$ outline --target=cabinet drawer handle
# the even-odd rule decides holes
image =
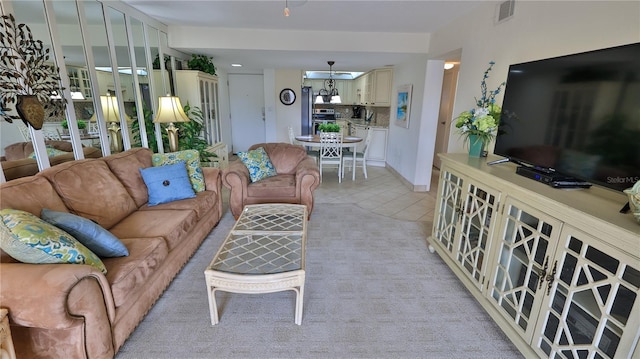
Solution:
[[[539,284],[538,289],[542,289],[543,283],[547,278],[548,260],[548,255],[545,259],[544,264],[542,269],[539,273]]]
[[[554,263],[551,273],[547,275],[546,280],[548,281],[547,288],[547,295],[549,295],[553,283],[555,279],[557,263],[557,259]]]

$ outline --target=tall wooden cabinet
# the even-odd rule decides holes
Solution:
[[[192,106],[199,107],[203,114],[205,125],[205,137],[210,144],[215,144],[221,141],[221,133],[219,113],[218,94],[218,77],[202,72],[194,70],[177,70],[175,79],[177,96],[180,97],[183,107],[187,102]]]
[[[488,313],[526,357],[557,358],[640,358],[638,343],[640,336],[640,227],[631,214],[618,213],[626,201],[625,195],[600,188],[572,191],[555,189],[515,174],[515,164],[487,166],[486,159],[469,158],[466,154],[441,154],[442,163],[433,233],[428,241]]]

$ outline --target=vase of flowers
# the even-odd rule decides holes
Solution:
[[[495,62],[491,61],[488,68],[484,73],[481,83],[481,95],[480,99],[476,98],[476,107],[470,110],[462,112],[456,119],[455,125],[461,135],[465,137],[465,142],[469,148],[469,155],[472,157],[480,157],[486,155],[486,145],[495,138],[500,121],[501,107],[495,104],[495,98],[500,92],[506,83],[504,81],[493,91],[487,89],[486,81]]]

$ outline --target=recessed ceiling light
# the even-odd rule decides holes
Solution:
[[[230,65],[233,67],[242,67],[242,65],[240,64],[235,63]]]

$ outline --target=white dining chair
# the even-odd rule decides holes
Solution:
[[[290,144],[296,144],[295,135],[293,128],[290,126],[288,126],[288,133]]]
[[[343,140],[342,133],[338,132],[320,132],[320,154],[319,158],[320,176],[320,182],[322,182],[324,168],[328,166],[329,168],[336,167],[339,181],[341,183],[342,175],[342,142]]]
[[[368,128],[363,147],[361,151],[356,151],[355,162],[355,167],[352,161],[354,161],[352,153],[347,154],[343,154],[342,177],[344,177],[344,172],[345,168],[351,169],[357,167],[362,167],[365,179],[368,179],[366,164],[366,159],[370,145],[371,140],[373,131],[371,128]],[[353,176],[355,179],[355,172]]]

